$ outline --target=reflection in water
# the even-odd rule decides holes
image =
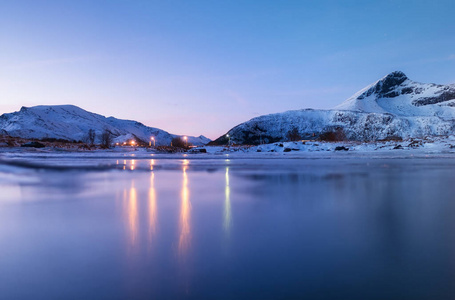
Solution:
[[[190,216],[191,204],[189,200],[188,178],[186,172],[188,168],[188,161],[184,159],[183,174],[183,182],[181,194],[180,230],[179,247],[179,254],[182,255],[186,253],[189,247],[190,243],[191,236],[190,229]]]
[[[138,215],[137,192],[135,187],[134,186],[134,182],[132,182],[132,185],[129,192],[129,198],[127,198],[127,194],[125,189],[124,194],[124,198],[125,202],[127,202],[126,210],[127,212],[128,226],[130,238],[131,246],[135,246],[137,241],[138,231]]]
[[[230,195],[229,174],[229,167],[226,167],[225,180],[225,193],[224,214],[224,218],[223,227],[226,233],[229,234],[230,229],[231,225],[231,210]]]
[[[157,214],[156,195],[155,186],[154,184],[155,176],[154,172],[151,172],[151,177],[149,193],[149,236],[148,234],[149,240],[149,248],[151,245],[153,237],[156,233]],[[153,164],[152,167],[153,169]]]
[[[135,170],[135,160],[133,160],[135,159],[131,160],[131,167],[130,168],[132,171]]]
[[[155,160],[153,159],[151,159],[150,166],[150,170],[153,171],[154,170]]]
[[[4,185],[0,185],[0,191],[1,189],[0,197],[0,201],[16,199],[21,199],[22,195],[20,186],[18,185],[9,185],[11,186]]]

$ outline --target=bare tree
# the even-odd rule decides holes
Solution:
[[[288,141],[297,141],[302,140],[302,137],[299,132],[297,128],[296,127],[292,127],[294,128],[287,133],[287,137]]]
[[[104,148],[110,148],[111,145],[113,140],[113,135],[111,131],[107,129],[105,129],[101,135],[101,146]]]
[[[89,129],[87,133],[83,138],[83,141],[88,144],[93,145],[95,142],[96,134],[94,129]]]
[[[338,127],[334,129],[334,130],[321,133],[318,139],[322,141],[343,141],[347,140],[347,138],[343,129],[344,128]]]
[[[93,145],[95,142],[96,134],[94,129],[89,129],[88,134],[88,140],[91,145]]]
[[[172,139],[171,144],[173,147],[182,148],[189,148],[190,145],[191,147],[191,143],[185,142],[182,138],[182,137],[177,136]]]

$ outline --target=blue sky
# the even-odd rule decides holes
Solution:
[[[303,108],[332,108],[365,86],[394,70],[401,70],[416,82],[455,83],[455,4],[451,1],[249,1],[187,1],[82,0],[74,1],[0,0],[0,113],[17,110],[22,106],[45,104],[73,104],[103,115],[135,120],[179,134],[204,135],[214,139],[239,123],[259,115]]]

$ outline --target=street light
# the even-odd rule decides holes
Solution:
[[[152,137],[151,136],[150,147],[153,140],[153,145],[155,148],[155,139],[156,138]]]
[[[133,141],[135,140],[131,141],[131,146],[134,146],[135,145],[135,141]]]
[[[188,137],[186,136],[184,136],[185,144],[185,148],[187,145],[187,141]]]
[[[228,133],[226,136],[228,139],[228,146],[230,146],[230,137]]]

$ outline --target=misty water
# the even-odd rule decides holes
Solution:
[[[454,299],[455,291],[455,161],[451,157],[409,158],[328,157],[316,159],[296,158],[231,159],[224,157],[213,159],[173,158],[157,156],[153,159],[112,158],[40,157],[3,160],[0,165],[0,299]]]

